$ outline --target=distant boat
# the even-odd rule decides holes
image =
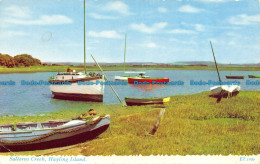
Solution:
[[[249,78],[260,78],[260,75],[248,75]]]
[[[125,97],[125,101],[128,106],[134,106],[149,105],[158,104],[162,104],[166,103],[170,101],[170,97],[160,98],[135,98]]]
[[[225,77],[228,79],[244,79],[246,77],[244,76],[232,76],[230,75]]]
[[[141,77],[146,73],[144,72],[125,72],[124,75],[119,76],[115,76],[115,80],[127,81],[129,77],[130,78],[137,78]]]
[[[169,82],[169,78],[165,78],[161,77],[157,78],[159,77],[146,77],[142,76],[144,77],[130,78],[128,78],[128,83],[133,84],[136,82],[140,83],[138,82],[144,83],[144,82],[152,84],[153,83],[165,83]]]
[[[225,85],[221,85],[219,86],[215,86],[210,88],[211,93],[210,97],[213,97],[218,98],[217,101],[218,102],[220,102],[222,98],[225,98],[237,95],[240,91],[240,86],[236,85],[231,85],[229,86]],[[211,41],[210,42],[212,51],[214,60],[215,62],[216,69],[218,74],[219,82],[221,82],[221,79],[219,73],[217,64],[216,59],[214,53],[213,47]]]
[[[49,82],[60,84],[68,82],[71,85],[50,85],[50,89],[55,98],[60,99],[69,100],[82,101],[86,101],[103,102],[104,86],[99,83],[105,81],[104,76],[100,75],[96,75],[95,73],[87,73],[86,68],[86,58],[85,37],[85,0],[84,1],[84,73],[82,72],[76,72],[71,69],[68,69],[67,72],[58,73],[57,75],[50,78]],[[79,81],[86,82],[87,82],[91,85],[79,85],[78,83]]]
[[[37,150],[50,148],[70,145],[86,141],[86,140],[94,138],[103,132],[109,127],[110,123],[110,117],[111,116],[107,115],[102,117],[100,116],[94,117],[89,121],[79,119],[75,120],[63,121],[65,120],[52,121],[33,123],[20,123],[15,125],[9,124],[0,125],[0,152],[13,151],[20,151]]]

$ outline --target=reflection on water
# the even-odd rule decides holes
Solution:
[[[88,109],[92,106],[98,103],[86,102],[79,102],[63,100],[52,99],[52,95],[49,86],[42,85],[34,86],[29,86],[21,85],[21,80],[30,81],[41,81],[39,80],[47,81],[54,73],[45,72],[43,73],[31,73],[9,74],[0,74],[0,81],[16,81],[14,86],[0,86],[0,115],[12,114],[19,115],[28,115],[34,113],[39,113],[70,109]],[[217,71],[179,70],[151,70],[146,72],[147,75],[153,77],[168,77],[172,81],[183,81],[185,85],[168,85],[170,86],[152,85],[143,86],[137,85],[136,86],[130,85],[113,85],[114,88],[122,100],[125,97],[165,97],[173,95],[190,94],[198,93],[204,91],[209,91],[210,85],[201,85],[195,86],[190,85],[190,80],[199,81],[206,81],[210,80],[214,81],[218,81]],[[233,81],[235,80],[225,78],[225,75],[232,74],[238,74],[247,78],[238,80],[241,84],[241,90],[260,90],[258,85],[246,85],[246,80],[255,81],[260,79],[249,79],[247,75],[253,73],[250,71],[221,71],[220,73],[222,81]],[[109,86],[105,86],[104,100],[104,104],[120,103]],[[124,71],[107,71],[106,74],[110,81],[114,81],[114,76],[121,75]],[[256,74],[260,74],[260,70],[254,73]]]

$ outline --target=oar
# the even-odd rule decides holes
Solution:
[[[91,56],[95,62],[97,66],[98,66],[100,70],[103,74],[106,81],[108,81],[108,80],[105,74],[100,66],[95,59],[91,53]],[[109,84],[109,85],[117,97],[119,101],[120,101],[123,106],[127,106],[125,104],[120,98],[110,83]]]

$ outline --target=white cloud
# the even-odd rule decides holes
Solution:
[[[195,34],[195,32],[191,30],[177,29],[172,30],[168,31],[168,33],[173,34]]]
[[[117,19],[117,17],[110,16],[97,14],[95,13],[91,13],[89,14],[90,16],[91,17],[95,19]]]
[[[120,1],[113,1],[115,2],[110,2],[103,8],[108,11],[112,11],[117,12],[124,15],[128,15],[130,14],[129,9],[129,7],[124,3]]]
[[[93,37],[106,38],[122,38],[122,36],[115,31],[113,30],[109,31],[100,31],[102,32],[89,31],[88,34],[89,35]]]
[[[159,31],[160,30],[164,29],[168,24],[167,22],[159,22],[161,23],[156,23],[154,24],[150,27],[149,27],[143,23],[139,24],[131,24],[131,28],[134,30],[136,30],[140,32],[147,33],[155,33]]]
[[[6,8],[5,7],[5,11],[6,15],[13,17],[24,18],[30,18],[32,14],[32,13],[28,7],[27,7],[11,6]]]
[[[181,6],[178,10],[178,11],[188,13],[198,13],[205,10],[201,9],[188,5],[183,5],[185,6]]]
[[[196,30],[202,32],[200,31],[205,31],[205,26],[201,24],[195,24],[194,26]]]
[[[148,48],[158,48],[159,46],[155,43],[152,42],[143,44],[141,45]]]
[[[168,11],[167,8],[162,7],[158,7],[157,11],[158,9],[158,12],[162,13],[166,13]]]
[[[5,32],[1,33],[1,38],[8,38],[16,36],[16,37],[19,36],[26,36],[29,34],[21,31],[3,31]]]
[[[249,16],[245,14],[241,14],[241,15],[234,16],[229,18],[229,22],[232,24],[237,25],[250,25],[256,23],[260,23],[260,14],[256,15],[253,15]]]
[[[73,22],[73,20],[63,15],[44,15],[39,18],[40,19],[34,20],[25,20],[15,19],[13,18],[5,20],[5,22],[13,24],[26,25],[54,25],[65,24],[69,24]]]

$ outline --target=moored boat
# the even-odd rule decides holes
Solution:
[[[98,74],[97,75],[93,73],[86,74],[81,72],[65,72],[61,73],[56,74],[58,75],[49,80],[52,84],[51,86],[50,84],[50,89],[55,98],[60,99],[68,100],[81,101],[86,101],[103,102],[104,86],[99,83],[105,81],[103,76]],[[64,83],[67,82],[67,84]]]
[[[166,103],[170,101],[170,97],[158,98],[135,98],[125,97],[125,101],[128,106],[134,106],[149,105],[158,104],[162,104]]]
[[[90,119],[63,120],[52,121],[33,123],[22,123],[14,125],[12,124],[8,124],[0,125],[0,152],[13,151],[23,151],[44,149],[56,147],[65,146],[82,142],[94,138],[103,132],[109,127],[110,123],[110,115],[100,116],[93,117]]]
[[[244,76],[235,76],[227,75],[226,78],[229,79],[244,79],[246,77]]]
[[[249,78],[260,78],[260,75],[248,75]]]
[[[169,78],[162,78],[164,77],[160,78],[154,77],[155,78],[151,77],[146,77],[142,76],[144,77],[130,78],[128,78],[128,83],[132,84],[142,82],[140,83],[145,83],[143,82],[152,84],[161,83],[165,83],[169,82]]]
[[[145,73],[146,72],[124,72],[124,75],[119,76],[115,76],[115,80],[128,81],[128,78],[138,78],[142,77]]]

